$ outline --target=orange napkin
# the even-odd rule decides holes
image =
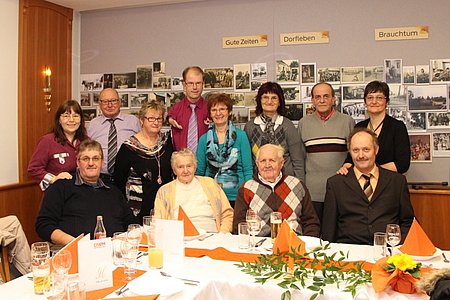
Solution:
[[[71,253],[72,263],[70,268],[68,272],[70,274],[77,274],[78,272],[78,243],[80,239],[84,237],[84,234],[81,234],[65,246],[59,250],[67,250]],[[52,264],[50,264],[50,265],[52,269]]]
[[[292,231],[286,221],[283,221],[279,232],[275,240],[273,247],[273,252],[274,254],[287,252],[294,248],[297,255],[303,255],[306,251],[305,244],[296,234],[293,230]]]
[[[388,257],[380,259],[376,262],[372,269],[372,285],[376,293],[378,293],[384,290],[387,286],[391,285],[392,289],[398,292],[406,294],[412,294],[416,292],[416,284],[419,280],[415,278],[409,273],[397,269],[390,273],[384,270],[383,268],[387,263]]]
[[[178,220],[182,220],[184,225],[184,236],[195,236],[199,235],[199,232],[198,231],[190,220],[189,218],[184,211],[180,205],[179,207]]]
[[[137,300],[153,300],[158,298],[160,296],[158,295],[149,295],[147,296],[121,296],[117,298],[107,298],[110,299],[120,299]]]
[[[414,217],[412,225],[405,240],[403,245],[399,248],[402,252],[410,255],[419,256],[428,256],[433,255],[436,250],[436,248]]]

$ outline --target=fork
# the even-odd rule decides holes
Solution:
[[[126,292],[129,288],[127,288],[127,284],[129,283],[127,283],[124,285],[116,291],[115,292],[116,294],[120,296],[121,295]]]
[[[444,253],[442,253],[443,258],[445,263],[450,263],[450,261],[449,261]]]

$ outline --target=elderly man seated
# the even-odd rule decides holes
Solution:
[[[96,223],[96,216],[102,215],[107,234],[107,236],[112,236],[114,232],[123,232],[134,219],[131,211],[122,193],[114,186],[107,186],[100,178],[100,173],[103,161],[103,155],[101,146],[97,141],[85,140],[80,144],[77,157],[77,168],[75,176],[68,180],[58,180],[46,190],[40,211],[35,224],[36,231],[41,238],[52,243],[65,245],[82,233],[90,233],[92,238]]]
[[[399,224],[403,240],[406,236],[414,218],[414,212],[410,202],[408,186],[404,175],[376,166],[375,162],[379,147],[376,134],[369,128],[357,128],[350,134],[348,148],[354,163],[354,167],[350,169],[347,175],[335,175],[328,179],[324,205],[324,210],[322,226],[322,239],[332,242],[362,244],[372,244],[374,232],[385,232],[387,224]]]
[[[270,236],[271,231],[270,226],[270,216],[272,212],[281,212],[282,218],[287,220],[291,225],[297,234],[312,236],[318,237],[320,232],[320,223],[312,204],[309,192],[303,182],[297,178],[289,175],[283,174],[282,170],[284,162],[283,158],[284,150],[280,145],[266,144],[259,149],[256,155],[256,162],[258,173],[253,178],[246,182],[239,188],[235,206],[235,213],[233,223],[233,232],[236,233],[238,224],[246,221],[246,212],[249,208],[255,211],[262,220],[262,227],[258,236]]]
[[[212,178],[200,176],[195,176],[197,164],[196,157],[190,149],[185,148],[173,153],[171,159],[171,165],[176,179],[164,185],[158,190],[155,201],[155,216],[164,219],[177,219],[180,205],[197,229],[202,229],[208,232],[231,232],[233,216],[233,211],[225,194],[218,184]]]

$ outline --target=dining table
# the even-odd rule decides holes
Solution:
[[[191,299],[207,300],[222,299],[253,299],[266,300],[280,299],[284,289],[277,284],[281,281],[272,279],[263,284],[255,282],[255,277],[245,273],[237,266],[241,258],[272,253],[272,239],[256,237],[257,241],[262,241],[258,247],[253,249],[240,249],[238,245],[239,236],[226,233],[208,234],[206,238],[196,238],[185,241],[185,256],[180,260],[172,261],[165,259],[163,268],[154,270],[148,268],[148,260],[144,247],[137,264],[138,271],[135,277],[130,281],[116,281],[116,277],[123,273],[123,268],[117,268],[114,272],[115,279],[115,286],[104,291],[88,292],[86,299],[102,299],[125,298],[140,295],[159,295],[158,299],[166,300]],[[370,283],[360,286],[353,297],[351,293],[343,291],[344,285],[326,285],[323,295],[316,299],[324,299],[341,300],[348,299],[430,299],[425,293],[405,294],[398,293],[389,287],[382,292],[376,293]],[[4,284],[0,285],[0,299],[15,299],[31,300],[47,299],[42,295],[34,295],[31,273],[13,280]],[[335,243],[331,243],[329,249],[324,251],[329,255],[341,251],[346,254],[345,261],[365,261],[369,263],[374,263],[373,255],[373,246]],[[450,252],[438,249],[438,253],[421,261],[424,267],[435,269],[450,268],[450,263],[445,263],[442,253],[450,258]],[[301,286],[299,290],[291,290],[292,299],[309,299],[315,292]],[[301,236],[308,251],[326,242],[314,237]],[[126,291],[119,295],[115,292],[126,283]]]

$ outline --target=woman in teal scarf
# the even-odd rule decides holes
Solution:
[[[251,178],[253,170],[251,153],[249,141],[245,132],[234,126],[230,119],[232,112],[232,101],[227,94],[220,93],[211,95],[208,99],[208,111],[212,122],[207,132],[201,136],[198,144],[197,153],[198,167],[197,165],[196,175],[212,177],[222,187],[233,207],[239,185]]]

